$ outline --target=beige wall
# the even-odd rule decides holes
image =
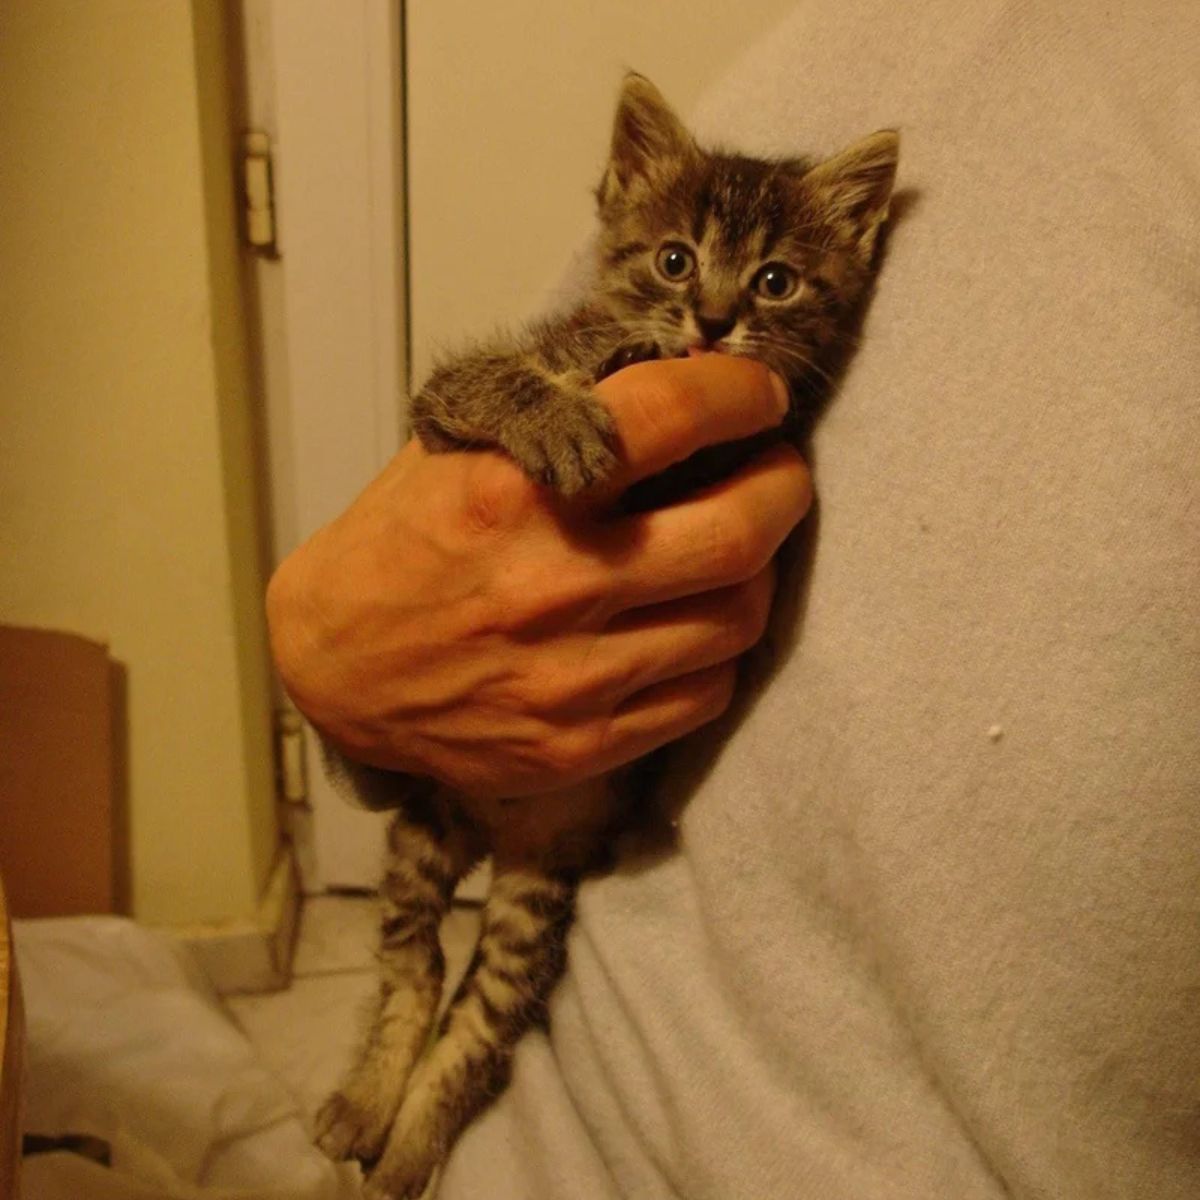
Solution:
[[[606,156],[616,94],[624,71],[633,68],[649,76],[683,115],[710,84],[793,7],[794,0],[608,0],[590,4],[557,0],[510,0],[488,5],[475,0],[417,0],[407,5],[410,283],[413,382],[419,384],[428,372],[433,351],[538,311],[593,225],[593,189]]]
[[[106,642],[128,671],[132,888],[134,911],[146,920],[180,922],[243,916],[255,906],[277,847],[269,745],[268,677],[262,637],[251,420],[233,212],[222,6],[210,0],[191,5],[155,0],[9,0],[0,14],[0,621],[72,630]]]

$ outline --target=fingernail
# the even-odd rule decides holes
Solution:
[[[769,374],[772,391],[776,401],[778,414],[781,418],[787,413],[790,403],[790,395],[788,386],[784,379],[774,371],[770,371]]]

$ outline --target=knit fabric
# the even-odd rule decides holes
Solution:
[[[567,976],[552,1002],[552,1032],[522,1042],[510,1091],[466,1133],[444,1173],[443,1200],[819,1200],[1196,1199],[1200,1183],[1200,5],[1163,0],[1134,3],[806,1],[709,96],[694,124],[703,139],[754,152],[829,152],[880,126],[902,129],[901,176],[886,264],[856,358],[811,447],[820,509],[808,527],[799,579],[779,601],[775,676],[745,694],[736,714],[688,745],[666,787],[682,808],[674,849],[627,857],[618,871],[583,887]]]

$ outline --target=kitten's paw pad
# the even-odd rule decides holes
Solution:
[[[506,434],[505,447],[530,477],[565,495],[577,493],[608,476],[616,465],[614,425],[608,410],[589,390],[564,392],[556,400],[552,414],[545,411],[530,412]]]
[[[315,1140],[318,1147],[332,1160],[341,1161],[353,1158],[363,1162],[374,1162],[382,1152],[391,1124],[390,1118],[350,1099],[342,1092],[335,1092],[323,1103],[315,1118]]]

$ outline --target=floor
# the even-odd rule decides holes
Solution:
[[[362,1031],[363,1012],[376,987],[374,949],[378,933],[378,908],[374,898],[330,895],[308,898],[303,912],[294,962],[294,980],[288,989],[274,993],[226,997],[227,1005],[252,1042],[262,1062],[285,1082],[310,1117],[344,1072]],[[450,995],[470,958],[479,929],[479,908],[456,904],[443,922],[441,937],[447,963],[445,995]]]

